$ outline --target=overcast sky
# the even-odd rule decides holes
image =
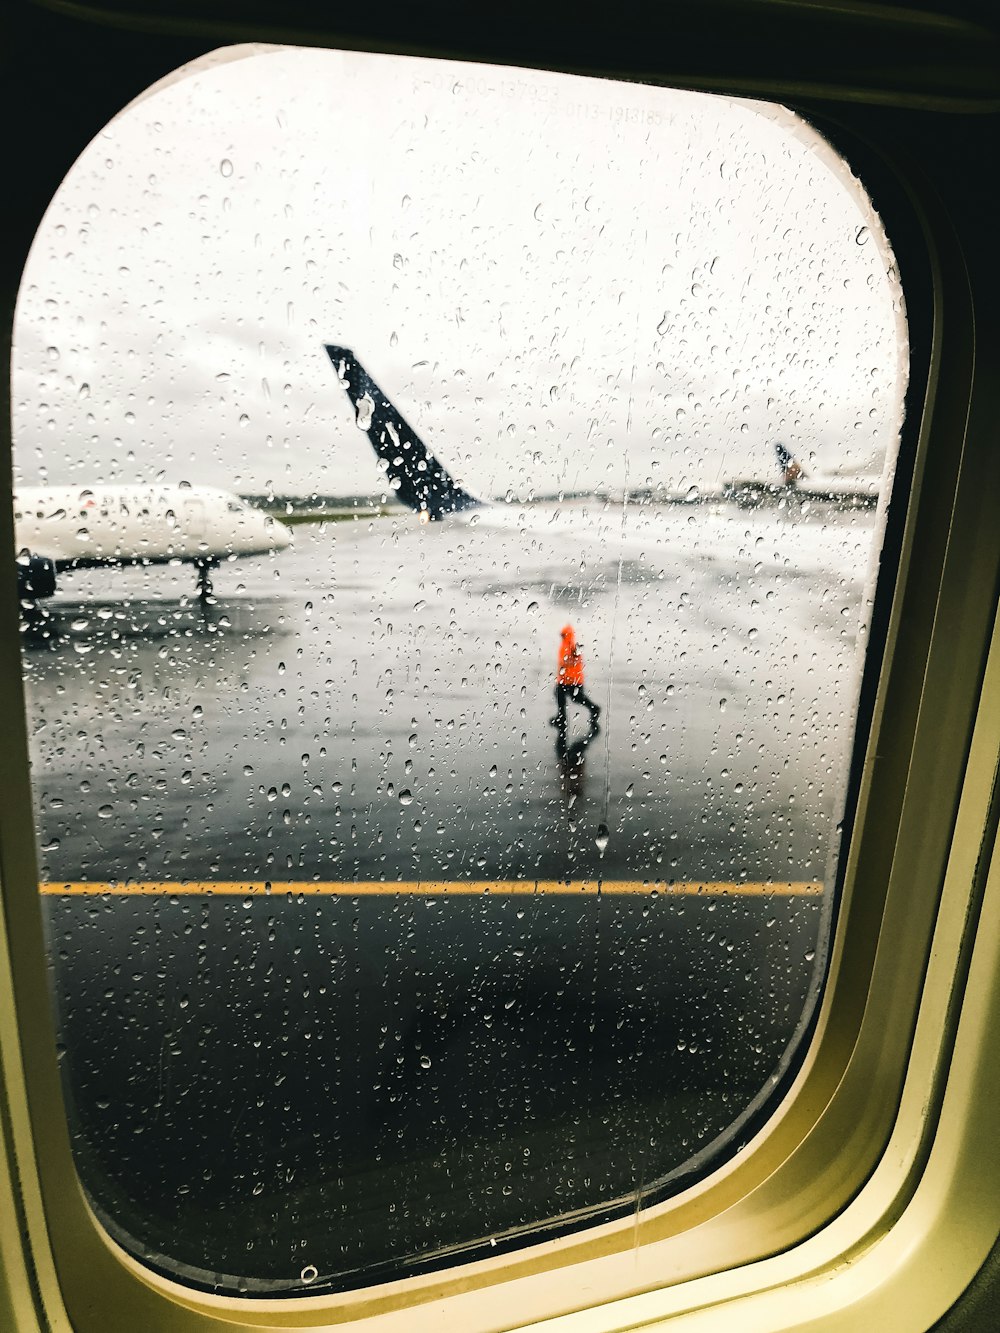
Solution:
[[[905,355],[892,257],[857,185],[810,130],[785,112],[756,103],[564,76],[387,56],[277,49],[215,64],[168,83],[123,111],[82,155],[51,204],[26,268],[15,329],[14,381],[16,470],[20,483],[185,480],[246,492],[361,494],[379,490],[375,459],[322,349],[325,340],[349,347],[452,471],[481,495],[628,485],[710,485],[731,476],[772,475],[774,439],[787,441],[813,470],[877,474],[897,435]]]

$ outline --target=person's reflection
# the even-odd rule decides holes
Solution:
[[[565,732],[557,733],[556,750],[560,771],[560,784],[564,804],[567,812],[571,812],[584,793],[585,763],[586,750],[599,733],[601,728],[592,719],[589,731],[582,737],[571,744],[566,744]]]

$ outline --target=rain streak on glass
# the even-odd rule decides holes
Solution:
[[[316,1294],[532,1239],[556,1224],[622,1216],[722,1161],[787,1071],[822,984],[863,655],[908,364],[902,299],[883,229],[849,171],[809,127],[779,107],[565,76],[370,55],[274,49],[197,68],[122,112],[82,154],[46,214],[22,283],[15,334],[16,534],[40,867],[71,1134],[83,1187],[113,1237],[164,1272],[217,1290]]]

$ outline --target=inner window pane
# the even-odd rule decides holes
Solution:
[[[907,352],[901,293],[880,222],[844,163],[794,114],[765,104],[543,73],[361,54],[239,48],[160,88],[118,115],[75,164],[42,223],[23,283],[15,335],[16,531],[39,852],[70,1128],[83,1185],[112,1234],[158,1268],[203,1286],[253,1293],[351,1286],[632,1210],[723,1160],[781,1081],[822,984],[865,634],[900,421]]]

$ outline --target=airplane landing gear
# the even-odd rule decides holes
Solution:
[[[211,572],[216,562],[210,560],[196,561],[196,586],[199,600],[204,607],[212,599],[213,591]]]

